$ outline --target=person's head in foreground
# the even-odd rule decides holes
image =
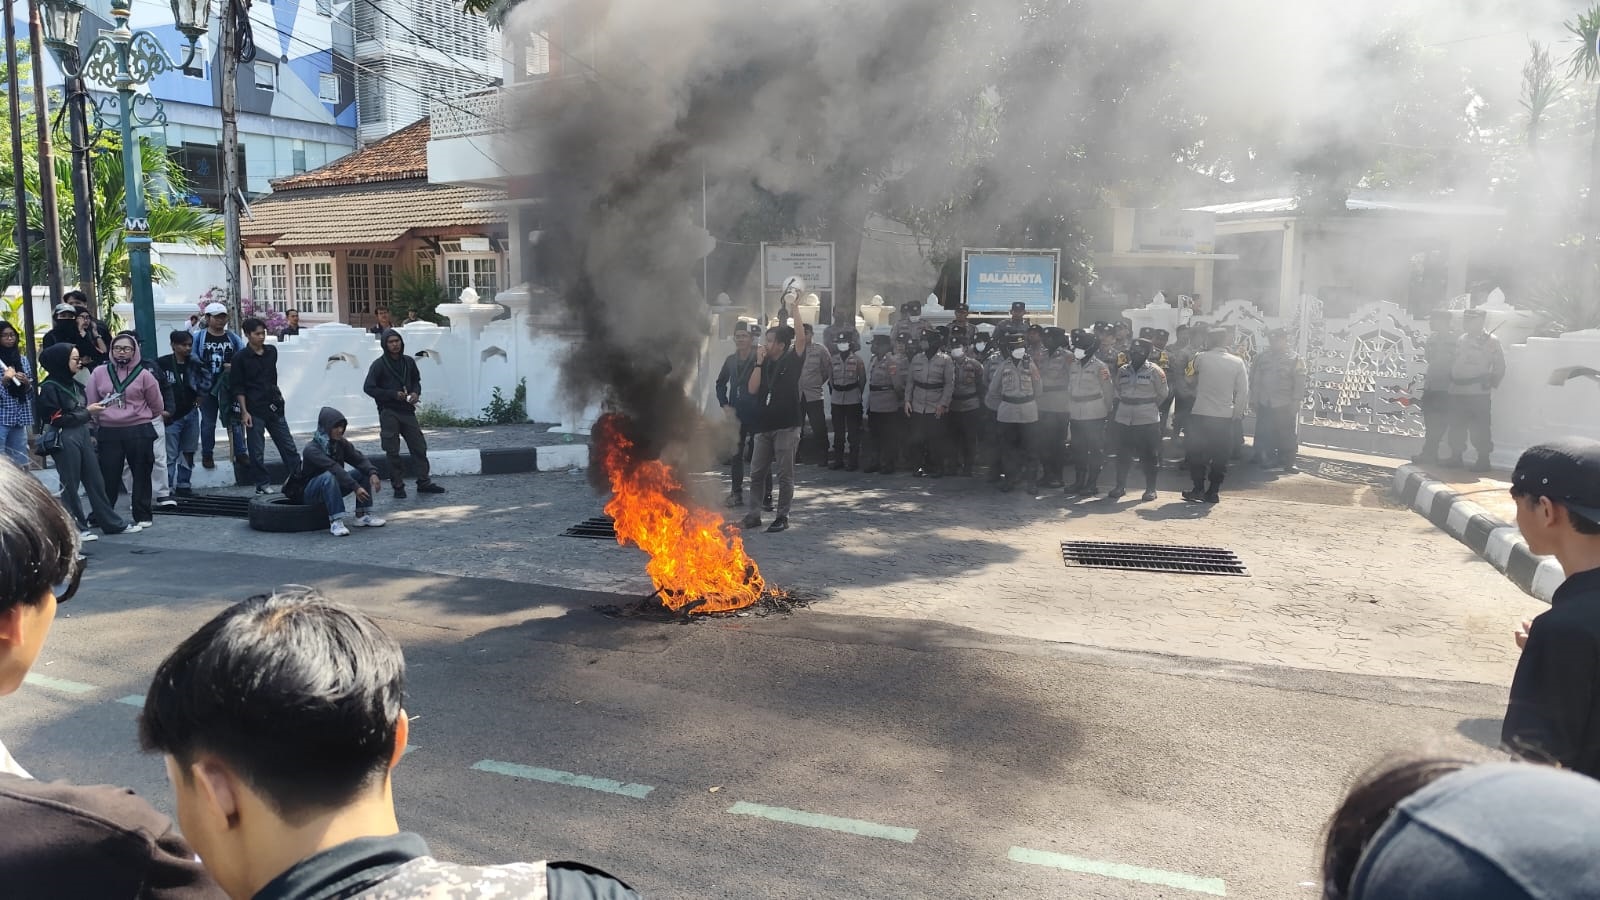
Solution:
[[[408,741],[408,721],[402,706],[406,665],[399,645],[362,612],[301,587],[270,596],[256,596],[228,608],[180,644],[157,668],[140,719],[140,741],[146,751],[163,753],[175,796],[179,825],[215,879],[234,899],[252,898],[268,887],[267,896],[323,896],[315,888],[345,883],[344,896],[368,896],[362,885],[404,898],[422,886],[495,879],[505,898],[538,896],[529,885],[549,879],[550,897],[558,897],[561,877],[598,878],[625,891],[623,884],[580,868],[519,864],[483,870],[433,861],[420,837],[400,833],[394,809],[391,777]],[[595,891],[595,897],[627,897],[633,894]]]
[[[1600,441],[1581,438],[1564,438],[1531,447],[1521,455],[1513,472],[1510,492],[1516,503],[1516,524],[1534,554],[1556,556],[1569,576],[1586,570],[1600,560]]]
[[[55,618],[57,604],[68,600],[76,591],[84,560],[79,559],[80,536],[62,507],[38,479],[19,467],[0,463],[0,497],[7,512],[0,519],[0,697],[15,693],[37,658]]]
[[[1527,763],[1474,763],[1460,759],[1430,758],[1388,763],[1365,774],[1350,792],[1328,825],[1323,863],[1323,900],[1571,900],[1600,897],[1600,865],[1595,864],[1595,848],[1600,845],[1600,782],[1568,771]]]

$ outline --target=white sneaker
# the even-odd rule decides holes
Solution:
[[[118,535],[131,535],[140,533],[145,526],[137,523],[134,523],[127,526],[123,531],[114,533]]]
[[[351,532],[345,524],[344,519],[336,519],[331,522],[329,531],[331,535],[336,537],[349,536]]]
[[[354,517],[353,521],[356,526],[361,527],[383,527],[386,523],[385,519],[368,514]]]
[[[143,528],[149,528],[153,527],[153,521],[140,521],[135,523],[138,527]]]
[[[160,507],[169,508],[173,508],[178,506],[177,500],[172,495],[166,495],[156,499],[156,505]]]
[[[80,532],[80,538],[81,542],[88,542],[97,541],[100,537],[95,533],[88,530],[84,530]]]

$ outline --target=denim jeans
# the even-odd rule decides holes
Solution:
[[[352,477],[356,479],[353,486],[348,488],[342,487],[332,471],[326,471],[312,478],[305,485],[304,500],[306,504],[323,503],[327,511],[330,522],[342,518],[347,514],[343,497],[353,492],[354,486],[371,487],[362,482],[360,472],[354,472]],[[370,508],[370,504],[364,505],[358,500],[355,511],[356,516],[365,515]]]
[[[169,489],[174,487],[189,488],[191,484],[194,453],[198,450],[201,414],[199,409],[192,409],[185,415],[165,425],[166,454]]]
[[[270,484],[271,478],[265,464],[265,436],[270,435],[288,474],[293,474],[298,468],[300,458],[284,417],[267,412],[252,414],[247,440],[251,472],[256,488],[262,488]]]
[[[0,433],[3,433],[3,449],[5,457],[24,469],[29,466],[28,447],[28,433],[30,426],[24,425],[9,426],[0,426]]]

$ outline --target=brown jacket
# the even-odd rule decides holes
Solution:
[[[38,898],[96,898],[100,900],[225,900],[226,895],[214,884],[169,820],[130,790],[111,786],[79,786],[0,775],[0,822],[10,823],[0,831],[0,871],[4,879],[0,894],[18,900]]]

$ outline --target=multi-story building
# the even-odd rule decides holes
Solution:
[[[392,0],[349,0],[353,11],[359,139],[364,144],[385,137],[429,115],[431,100],[483,89],[498,82],[503,66],[497,38],[483,17],[463,12],[459,0],[410,0],[404,4]]]

